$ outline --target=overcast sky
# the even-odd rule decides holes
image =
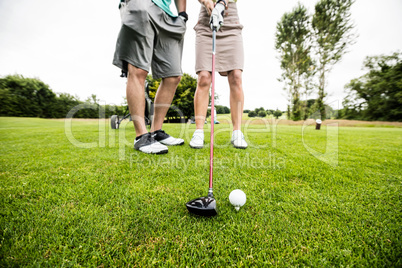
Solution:
[[[121,71],[111,64],[118,32],[120,28],[120,17],[118,9],[118,0],[81,1],[77,0],[62,1],[46,0],[22,0],[18,1],[0,0],[0,76],[11,74],[21,74],[27,77],[36,77],[47,83],[54,92],[63,92],[78,96],[83,101],[94,93],[102,101],[109,104],[121,104],[125,95],[125,79],[119,77]],[[243,33],[245,52],[245,65],[243,77],[245,96],[245,108],[252,109],[259,107],[285,110],[288,102],[282,84],[277,81],[281,73],[279,66],[278,54],[274,49],[274,37],[276,24],[284,13],[291,11],[298,1],[292,0],[269,1],[265,0],[238,0],[240,20],[244,26]],[[389,54],[402,49],[402,0],[357,0],[352,9],[352,16],[359,36],[357,42],[336,66],[329,77],[328,94],[327,102],[337,109],[344,97],[344,85],[363,74],[361,69],[364,58],[369,55]],[[195,52],[195,36],[193,28],[197,21],[200,5],[197,0],[187,0],[189,18],[185,40],[183,63],[183,71],[194,76]],[[217,76],[216,92],[219,96],[218,104],[229,106],[229,91],[227,78]],[[317,0],[300,1],[312,13]]]

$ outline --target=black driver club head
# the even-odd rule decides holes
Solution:
[[[186,203],[186,206],[189,212],[196,215],[210,217],[208,216],[213,216],[217,215],[216,202],[216,200],[212,197],[209,196],[205,197],[201,197],[190,201]]]

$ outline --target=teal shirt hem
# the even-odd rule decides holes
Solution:
[[[177,15],[173,14],[173,13],[170,8],[171,2],[171,0],[152,0],[155,4],[168,14],[169,16],[173,17],[177,17]]]

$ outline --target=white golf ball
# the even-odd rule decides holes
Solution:
[[[234,190],[230,193],[229,198],[230,203],[234,206],[237,211],[239,210],[241,206],[243,206],[246,202],[246,195],[242,190],[238,189]]]

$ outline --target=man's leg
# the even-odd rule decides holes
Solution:
[[[151,131],[155,140],[165,145],[171,146],[184,144],[184,140],[180,138],[175,138],[169,135],[162,130],[162,126],[166,115],[169,109],[174,96],[176,90],[181,78],[179,75],[175,77],[171,77],[163,78],[161,83],[158,89],[155,97],[154,110],[154,119],[152,123]]]
[[[178,85],[180,82],[181,77],[180,76],[176,77],[171,77],[163,78],[161,83],[157,91],[154,102],[154,117],[151,128],[151,132],[162,129],[162,127],[166,114],[169,109]]]
[[[144,93],[145,80],[148,73],[144,70],[137,68],[130,64],[128,64],[128,78],[127,82],[126,95],[131,117],[133,121],[137,137],[142,135],[148,132],[146,128],[144,119],[145,103],[145,91]]]
[[[147,72],[143,70],[128,64],[128,76],[126,94],[130,112],[131,118],[132,118],[136,133],[136,138],[134,144],[135,149],[145,153],[152,154],[163,154],[168,152],[168,148],[160,143],[152,139],[151,134],[147,130],[145,124],[144,118],[145,104],[145,93],[144,89]]]
[[[233,130],[240,130],[241,128],[242,119],[244,103],[244,95],[242,85],[242,71],[240,70],[233,70],[228,73],[228,78],[230,89],[230,101],[231,115],[233,127]]]

